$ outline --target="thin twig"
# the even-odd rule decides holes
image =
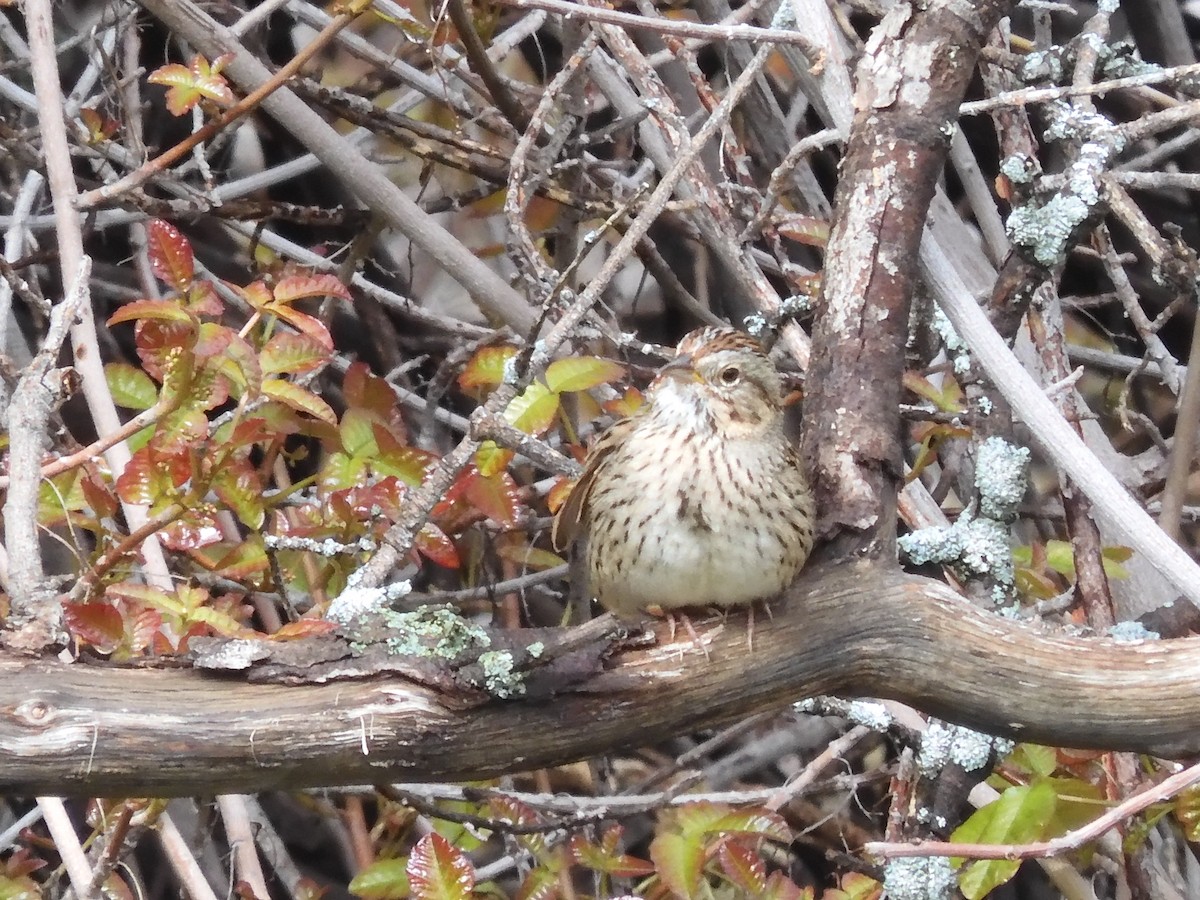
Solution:
[[[1200,763],[1169,777],[1161,782],[1126,799],[1087,825],[1052,840],[1022,844],[1003,844],[991,845],[930,841],[912,844],[877,842],[866,844],[863,851],[880,859],[923,856],[950,856],[974,859],[995,859],[1011,860],[1049,857],[1075,850],[1155,804],[1168,801],[1200,780]]]
[[[162,416],[168,414],[178,402],[178,398],[161,399],[153,406],[128,421],[118,431],[101,438],[84,448],[66,456],[60,457],[40,468],[41,478],[48,479],[69,470],[101,455],[115,444],[123,441],[145,428],[156,423]],[[9,485],[11,476],[0,475],[0,490],[6,489]]]
[[[1168,458],[1167,478],[1161,497],[1162,507],[1158,519],[1159,525],[1167,535],[1176,540],[1181,538],[1181,512],[1188,495],[1188,484],[1193,468],[1198,426],[1200,428],[1200,364],[1190,365],[1179,402],[1173,445]],[[1200,316],[1194,316],[1188,357],[1189,361],[1200,361]]]
[[[85,210],[111,200],[139,186],[181,158],[191,150],[220,133],[231,124],[253,111],[269,96],[282,86],[333,39],[337,33],[352,23],[360,13],[340,13],[305,47],[277,72],[239,102],[171,148],[119,180],[79,195],[76,199],[76,208]]]
[[[670,19],[648,19],[642,16],[594,6],[585,6],[565,0],[500,0],[501,4],[520,9],[539,9],[560,14],[569,19],[574,18],[683,37],[712,41],[745,41],[754,43],[783,44],[798,47],[811,64],[817,65],[823,58],[823,51],[802,35],[790,30],[743,25],[714,25]]]
[[[1107,80],[1080,87],[1073,85],[1049,88],[1031,88],[1004,92],[985,100],[972,101],[961,104],[959,114],[965,116],[975,115],[1007,107],[1042,103],[1074,96],[1102,96],[1113,90],[1146,86],[1180,79],[1200,74],[1200,64],[1189,64],[1148,73]]]

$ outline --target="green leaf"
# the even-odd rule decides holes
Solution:
[[[105,365],[105,377],[114,401],[120,406],[131,409],[142,410],[150,408],[157,401],[158,391],[152,379],[142,370],[126,363],[114,362]]]
[[[1025,843],[1042,839],[1055,812],[1057,798],[1054,788],[1043,780],[1031,784],[1011,787],[1004,791],[997,800],[978,810],[951,835],[952,842],[994,844]],[[968,864],[959,876],[959,886],[967,900],[979,900],[1014,876],[1021,865],[1019,860],[980,860]]]
[[[902,376],[902,382],[904,387],[918,396],[929,401],[940,411],[953,414],[963,412],[962,392],[957,382],[949,378],[944,381],[942,387],[937,387],[928,379],[912,371],[905,371]]]
[[[475,464],[480,474],[486,477],[492,477],[504,471],[515,456],[515,452],[500,447],[492,441],[484,441],[476,452],[475,457]]]
[[[560,873],[544,866],[538,866],[531,869],[516,895],[516,900],[553,900],[561,896]]]
[[[572,859],[578,864],[593,870],[620,878],[640,878],[653,874],[654,866],[648,861],[622,854],[619,850],[620,840],[623,830],[620,825],[611,825],[606,829],[598,845],[589,840],[585,834],[576,832],[569,841],[569,848]]]
[[[685,900],[699,897],[701,878],[705,860],[705,849],[701,840],[695,837],[689,838],[677,833],[664,832],[660,828],[660,833],[651,841],[650,856],[655,865],[658,876],[669,890]]]
[[[542,384],[536,382],[531,384],[517,397],[510,403],[504,412],[504,418],[515,427],[528,434],[540,435],[552,425],[559,408],[559,395]]]
[[[338,418],[326,402],[309,391],[290,382],[279,379],[267,379],[262,382],[262,393],[267,396],[297,411],[311,416],[330,425],[336,426]]]
[[[212,323],[202,323],[200,330],[200,340],[197,347],[197,356],[204,355],[206,367],[227,379],[229,383],[236,386],[239,394],[247,394],[250,399],[256,399],[260,393],[263,376],[258,353],[245,339],[231,329]],[[220,346],[219,352],[212,352],[212,347]]]
[[[507,345],[483,347],[474,354],[458,378],[459,386],[465,390],[477,387],[493,387],[502,383],[506,362],[517,354],[516,348]]]
[[[129,582],[121,582],[108,586],[105,590],[106,597],[124,600],[128,602],[134,602],[152,608],[169,615],[177,616],[185,614],[185,608],[179,599],[174,595],[168,593],[161,588]]]
[[[376,861],[362,870],[348,885],[348,891],[367,900],[406,900],[410,894],[409,878],[406,870],[407,860],[402,858]]]
[[[265,516],[263,497],[263,486],[258,473],[246,457],[227,461],[215,470],[212,482],[212,488],[220,500],[228,506],[247,527],[256,530],[262,526]]]
[[[225,79],[219,75],[221,66],[219,58],[211,67],[205,57],[196,54],[188,67],[178,64],[169,64],[156,69],[148,78],[149,83],[161,85],[168,87],[166,98],[168,110],[176,116],[183,115],[204,98],[223,107],[233,106],[235,98]]]
[[[442,836],[434,832],[424,835],[413,849],[408,861],[407,869],[413,900],[469,900],[475,883],[474,868],[468,859]]]
[[[625,371],[621,365],[611,360],[591,356],[560,359],[550,364],[545,373],[546,384],[552,392],[570,392],[586,390],[624,377]]]
[[[339,426],[342,447],[347,454],[358,457],[374,457],[380,452],[375,437],[375,417],[368,412],[357,408],[351,408],[345,411]]]
[[[261,351],[260,362],[263,375],[298,374],[314,371],[324,365],[329,360],[329,355],[319,341],[305,334],[281,331],[271,337]]]
[[[359,483],[366,469],[367,463],[365,459],[340,452],[329,453],[326,458],[320,472],[320,486],[325,491],[333,491],[351,487]]]
[[[504,544],[497,549],[497,555],[530,570],[539,571],[565,564],[564,559],[548,550],[526,545],[514,544]]]
[[[721,804],[705,802],[689,804],[675,811],[674,820],[678,829],[682,834],[700,837],[712,834],[722,834],[732,832],[765,836],[781,841],[791,841],[791,833],[782,817],[773,811],[754,807],[734,808]]]
[[[1107,546],[1102,548],[1102,562],[1106,576],[1111,579],[1124,580],[1130,577],[1129,570],[1119,564],[1126,561],[1132,557],[1133,553],[1132,548],[1121,546]]]
[[[195,326],[199,324],[194,315],[180,305],[177,301],[163,300],[136,300],[124,305],[106,321],[109,326],[129,321],[151,320],[173,322]]]
[[[438,459],[435,455],[426,451],[404,445],[398,440],[382,424],[377,423],[373,424],[373,435],[379,454],[370,460],[371,468],[381,475],[392,475],[409,486],[417,487],[422,484],[429,470]]]
[[[1035,775],[1045,778],[1051,776],[1058,767],[1057,753],[1054,748],[1028,743],[1022,743],[1016,747],[1010,757],[1010,762]]]
[[[50,527],[62,524],[69,519],[68,513],[81,511],[87,501],[82,485],[84,481],[81,469],[73,469],[41,482],[39,486],[38,505],[38,521],[41,526]]]

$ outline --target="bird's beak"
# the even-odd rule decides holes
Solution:
[[[700,376],[693,367],[693,357],[689,354],[680,354],[660,369],[658,375],[658,379],[671,378],[684,382],[695,382],[700,380]]]

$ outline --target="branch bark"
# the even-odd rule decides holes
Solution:
[[[940,583],[860,562],[814,569],[789,590],[769,626],[757,628],[750,656],[740,614],[697,626],[711,659],[682,635],[679,641],[619,654],[611,668],[572,691],[544,701],[495,701],[464,711],[460,698],[395,678],[316,685],[261,685],[193,670],[135,670],[0,657],[5,696],[0,703],[0,793],[164,796],[298,788],[387,781],[474,779],[582,759],[734,720],[820,693],[887,697],[983,731],[1059,746],[1136,750],[1174,757],[1200,750],[1200,641],[1167,641],[1130,644],[1044,634],[980,611]]]
[[[839,541],[837,549],[886,560],[895,558],[895,501],[902,465],[898,440],[900,384],[911,297],[926,216],[949,149],[961,102],[984,40],[1011,3],[998,0],[968,5],[946,0],[919,7],[895,5],[877,29],[858,68],[854,118],[835,201],[836,215],[827,250],[822,300],[814,328],[812,365],[807,379],[805,447],[821,517],[817,530],[822,537]]]

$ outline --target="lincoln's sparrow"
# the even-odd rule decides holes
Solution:
[[[608,431],[590,450],[583,475],[556,517],[552,540],[562,550],[580,533],[586,535],[586,569],[591,593],[617,614],[632,615],[654,604],[662,608],[745,605],[779,592],[795,578],[812,547],[814,503],[799,457],[785,434],[781,378],[755,339],[732,329],[708,327],[691,332],[679,344],[677,357],[660,371],[641,410]]]

